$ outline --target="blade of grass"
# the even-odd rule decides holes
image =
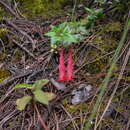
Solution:
[[[85,130],[89,130],[90,126],[91,128],[92,123],[91,123],[96,115],[97,110],[100,104],[102,98],[104,94],[108,84],[112,75],[112,73],[117,61],[118,61],[118,57],[123,46],[128,32],[130,25],[130,17],[128,17],[128,19],[125,25],[123,34],[120,41],[118,46],[112,59],[111,65],[108,71],[107,75],[104,80],[100,87],[101,89],[98,97],[94,106],[94,109],[93,107],[92,113],[89,118],[87,123],[86,123],[84,128]]]
[[[110,105],[113,98],[116,93],[116,91],[118,88],[120,81],[122,78],[124,72],[130,56],[130,47],[126,55],[124,62],[122,66],[121,71],[118,77],[118,79],[115,85],[115,87],[111,95],[106,107],[102,115],[101,116],[101,117],[96,126],[96,129],[98,127],[103,118],[103,117],[108,109],[108,108]],[[129,41],[129,43],[130,43],[130,42]]]

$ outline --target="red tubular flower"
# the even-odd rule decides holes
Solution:
[[[74,70],[72,56],[72,46],[69,50],[68,64],[67,69],[67,80],[73,80],[73,72]]]
[[[60,52],[60,58],[59,71],[59,81],[65,81],[66,79],[66,70],[64,62],[64,52],[63,48]]]

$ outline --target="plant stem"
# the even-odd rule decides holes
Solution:
[[[34,106],[36,110],[38,118],[44,130],[48,130],[48,129],[44,121],[41,116],[35,103],[34,102]]]
[[[92,113],[89,118],[87,123],[86,123],[84,128],[85,130],[89,130],[92,124],[93,123],[91,123],[96,115],[97,110],[101,102],[101,100],[104,94],[109,82],[113,72],[113,70],[115,66],[117,61],[118,61],[118,57],[123,46],[128,32],[130,25],[130,18],[128,15],[128,20],[125,25],[123,34],[120,41],[118,46],[112,59],[112,62],[107,74],[107,75],[104,80],[100,87],[101,89],[98,97],[95,104],[93,109],[92,112]]]

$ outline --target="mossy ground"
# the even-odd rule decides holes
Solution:
[[[100,20],[96,22],[94,28],[90,31],[90,35],[85,37],[87,38],[80,43],[74,46],[73,51],[76,54],[73,56],[75,68],[76,73],[74,78],[74,82],[68,83],[67,88],[72,87],[75,89],[81,83],[91,84],[93,87],[93,94],[91,98],[86,102],[76,105],[70,104],[71,97],[66,95],[71,95],[71,89],[65,93],[61,91],[56,90],[51,83],[42,90],[47,91],[51,91],[57,94],[57,98],[60,98],[56,102],[52,102],[52,106],[48,108],[41,104],[37,104],[40,114],[45,117],[47,116],[46,123],[50,129],[56,129],[58,124],[60,129],[64,128],[69,130],[78,126],[79,130],[84,121],[90,113],[92,109],[96,99],[99,87],[107,73],[110,63],[112,57],[121,37],[127,14],[125,9],[119,7],[109,12],[109,17],[107,16]],[[52,63],[53,60],[57,61],[58,57],[51,57],[51,59],[48,63],[48,58],[51,54],[50,53],[50,42],[45,36],[41,43],[39,36],[32,37],[36,40],[39,40],[38,44],[36,44],[36,49],[32,51],[31,44],[26,43],[25,37],[22,37],[23,41],[18,39],[17,31],[13,32],[10,28],[10,26],[6,26],[9,28],[0,28],[0,38],[3,42],[3,47],[0,48],[0,66],[3,62],[5,65],[0,68],[0,83],[12,75],[16,76],[20,73],[21,74],[25,73],[29,71],[45,68],[43,75],[39,74],[31,79],[30,81],[44,77],[49,78],[50,71],[54,71],[53,76],[56,79],[59,73],[55,70],[58,65],[57,62]],[[36,130],[40,127],[35,110],[32,103],[22,112],[17,112],[15,105],[15,100],[23,95],[30,94],[30,92],[25,90],[19,91],[14,91],[10,92],[10,85],[0,87],[0,92],[2,97],[8,93],[9,93],[5,99],[0,105],[2,106],[1,110],[1,114],[0,121],[6,117],[6,116],[15,110],[16,117],[10,117],[9,120],[5,121],[2,125],[3,128],[11,129],[13,130],[15,127],[20,130],[22,126],[24,130],[25,129],[31,127]],[[63,22],[62,17],[63,16],[66,16],[67,11],[62,8],[66,5],[68,6],[69,0],[44,1],[42,0],[16,0],[18,3],[18,7],[21,14],[29,20],[38,21],[38,23],[44,23],[43,19],[50,19],[50,21],[58,21],[56,25]],[[115,96],[112,101],[117,107],[113,109],[113,114],[106,118],[104,118],[99,127],[100,129],[107,130],[110,128],[114,130],[118,130],[121,128],[125,128],[128,119],[129,109],[130,103],[129,105],[130,92],[129,85],[130,79],[129,66],[129,62]],[[104,110],[112,92],[121,67],[123,62],[123,58],[120,59],[114,70],[110,85],[108,87],[104,97],[104,100],[100,107],[100,109],[99,116]],[[18,41],[19,44],[26,48],[37,57],[38,61],[32,58],[29,54],[11,42],[10,37]],[[28,76],[26,76],[15,80],[13,83],[22,83],[28,80]],[[51,26],[47,25],[42,28],[42,24],[40,27],[43,29],[42,36],[47,32],[46,27],[49,31],[50,27]],[[31,29],[26,33],[30,36],[34,36],[37,30],[33,31]],[[7,12],[0,8],[1,15],[0,20],[4,17]],[[18,27],[26,32],[25,27],[19,22]],[[47,113],[51,108],[52,110],[49,114]],[[125,57],[126,50],[122,57]],[[71,12],[73,8],[68,8],[71,10],[69,12]],[[10,105],[4,105],[5,102]],[[83,10],[80,8],[79,12]],[[78,15],[82,18],[79,13]],[[13,19],[12,15],[10,18]],[[118,10],[120,12],[115,12]],[[86,13],[84,16],[88,15]],[[13,34],[9,32],[12,31]],[[38,62],[41,60],[43,62]]]
[[[44,0],[27,0],[29,1],[23,0],[18,1],[20,2],[21,10],[23,15],[28,18],[32,18],[36,17],[49,19],[53,17],[62,16],[65,14],[63,8],[65,4],[71,2],[68,0],[58,0],[54,1],[46,0],[42,1]],[[24,9],[22,12],[23,7]]]

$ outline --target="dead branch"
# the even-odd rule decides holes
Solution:
[[[4,2],[5,1],[0,0],[0,4],[6,9],[10,12],[11,15],[19,19],[20,18],[11,7]]]
[[[10,20],[5,19],[5,20],[7,23],[7,24],[11,26],[17,31],[28,39],[29,39],[32,44],[32,48],[35,49],[35,41],[25,32],[19,29],[20,28],[16,26],[18,25],[13,24]]]
[[[14,43],[27,53],[33,58],[36,60],[38,59],[28,50],[17,42],[18,41],[13,40]]]

